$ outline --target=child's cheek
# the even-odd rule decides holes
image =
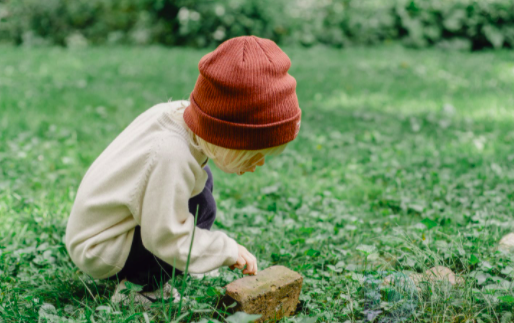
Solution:
[[[215,165],[221,170],[227,173],[232,173],[232,171],[220,164],[216,161],[214,161]]]

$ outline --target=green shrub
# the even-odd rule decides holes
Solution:
[[[138,25],[147,7],[153,1],[139,0],[127,0],[123,1],[107,0],[17,0],[15,1],[4,1],[8,14],[0,24],[0,29],[16,44],[29,43],[27,44],[48,42],[54,44],[65,45],[79,35],[85,39],[94,43],[102,43],[114,38],[120,40],[125,39]]]
[[[159,43],[169,45],[184,45],[197,47],[214,46],[229,38],[250,34],[272,39],[280,44],[298,44],[309,46],[320,43],[340,47],[356,44],[374,44],[389,40],[401,39],[407,46],[421,47],[434,46],[468,49],[514,47],[514,1],[510,0],[276,0],[229,0],[207,1],[177,0],[0,0],[0,39],[27,45],[49,44],[70,45],[89,43],[127,43],[136,44]]]
[[[492,46],[498,48],[506,46],[514,47],[514,40],[511,35],[514,27],[514,2],[510,0],[483,0],[479,1],[465,0],[420,0],[408,1],[404,0],[396,4],[395,11],[401,23],[400,28],[404,30],[405,40],[409,43],[416,46],[424,46],[438,43],[444,40],[462,40],[467,42],[474,48],[479,48]]]

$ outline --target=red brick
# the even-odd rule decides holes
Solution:
[[[263,322],[268,321],[273,322],[285,316],[289,316],[295,313],[301,290],[303,278],[300,274],[289,269],[283,266],[273,266],[261,271],[257,275],[247,276],[232,282],[226,286],[226,293],[222,303],[226,305],[232,304],[234,301],[238,304],[232,309],[232,312],[241,311],[251,314],[262,314],[261,318],[254,322]]]

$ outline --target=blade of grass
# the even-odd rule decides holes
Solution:
[[[172,289],[172,293],[173,294],[173,290],[175,287],[175,282],[176,260],[174,257],[173,262],[173,268],[171,281]],[[170,322],[171,322],[172,312],[172,308],[173,308],[172,304],[170,304],[169,311]],[[170,302],[174,303],[174,298],[171,294],[170,301]]]
[[[182,289],[180,295],[181,293],[179,304],[179,309],[178,316],[180,317],[181,314],[183,297],[185,290],[189,264],[190,263],[190,259],[194,238],[195,230],[197,222],[198,212],[199,208],[199,204],[198,203],[196,213],[195,215],[194,224],[191,241],[187,259],[186,266],[184,273],[184,277],[182,283]]]

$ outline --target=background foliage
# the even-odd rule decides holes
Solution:
[[[172,0],[0,0],[0,39],[18,44],[31,45],[57,44],[71,46],[79,46],[91,43],[123,43],[138,44],[159,43],[167,45],[185,45],[197,47],[215,46],[229,38],[250,34],[272,39],[280,44],[298,44],[309,46],[320,43],[340,47],[356,44],[374,44],[390,40],[401,39],[406,45],[417,47],[434,46],[467,49],[514,47],[514,2],[510,0],[280,0],[230,0],[208,1]]]

